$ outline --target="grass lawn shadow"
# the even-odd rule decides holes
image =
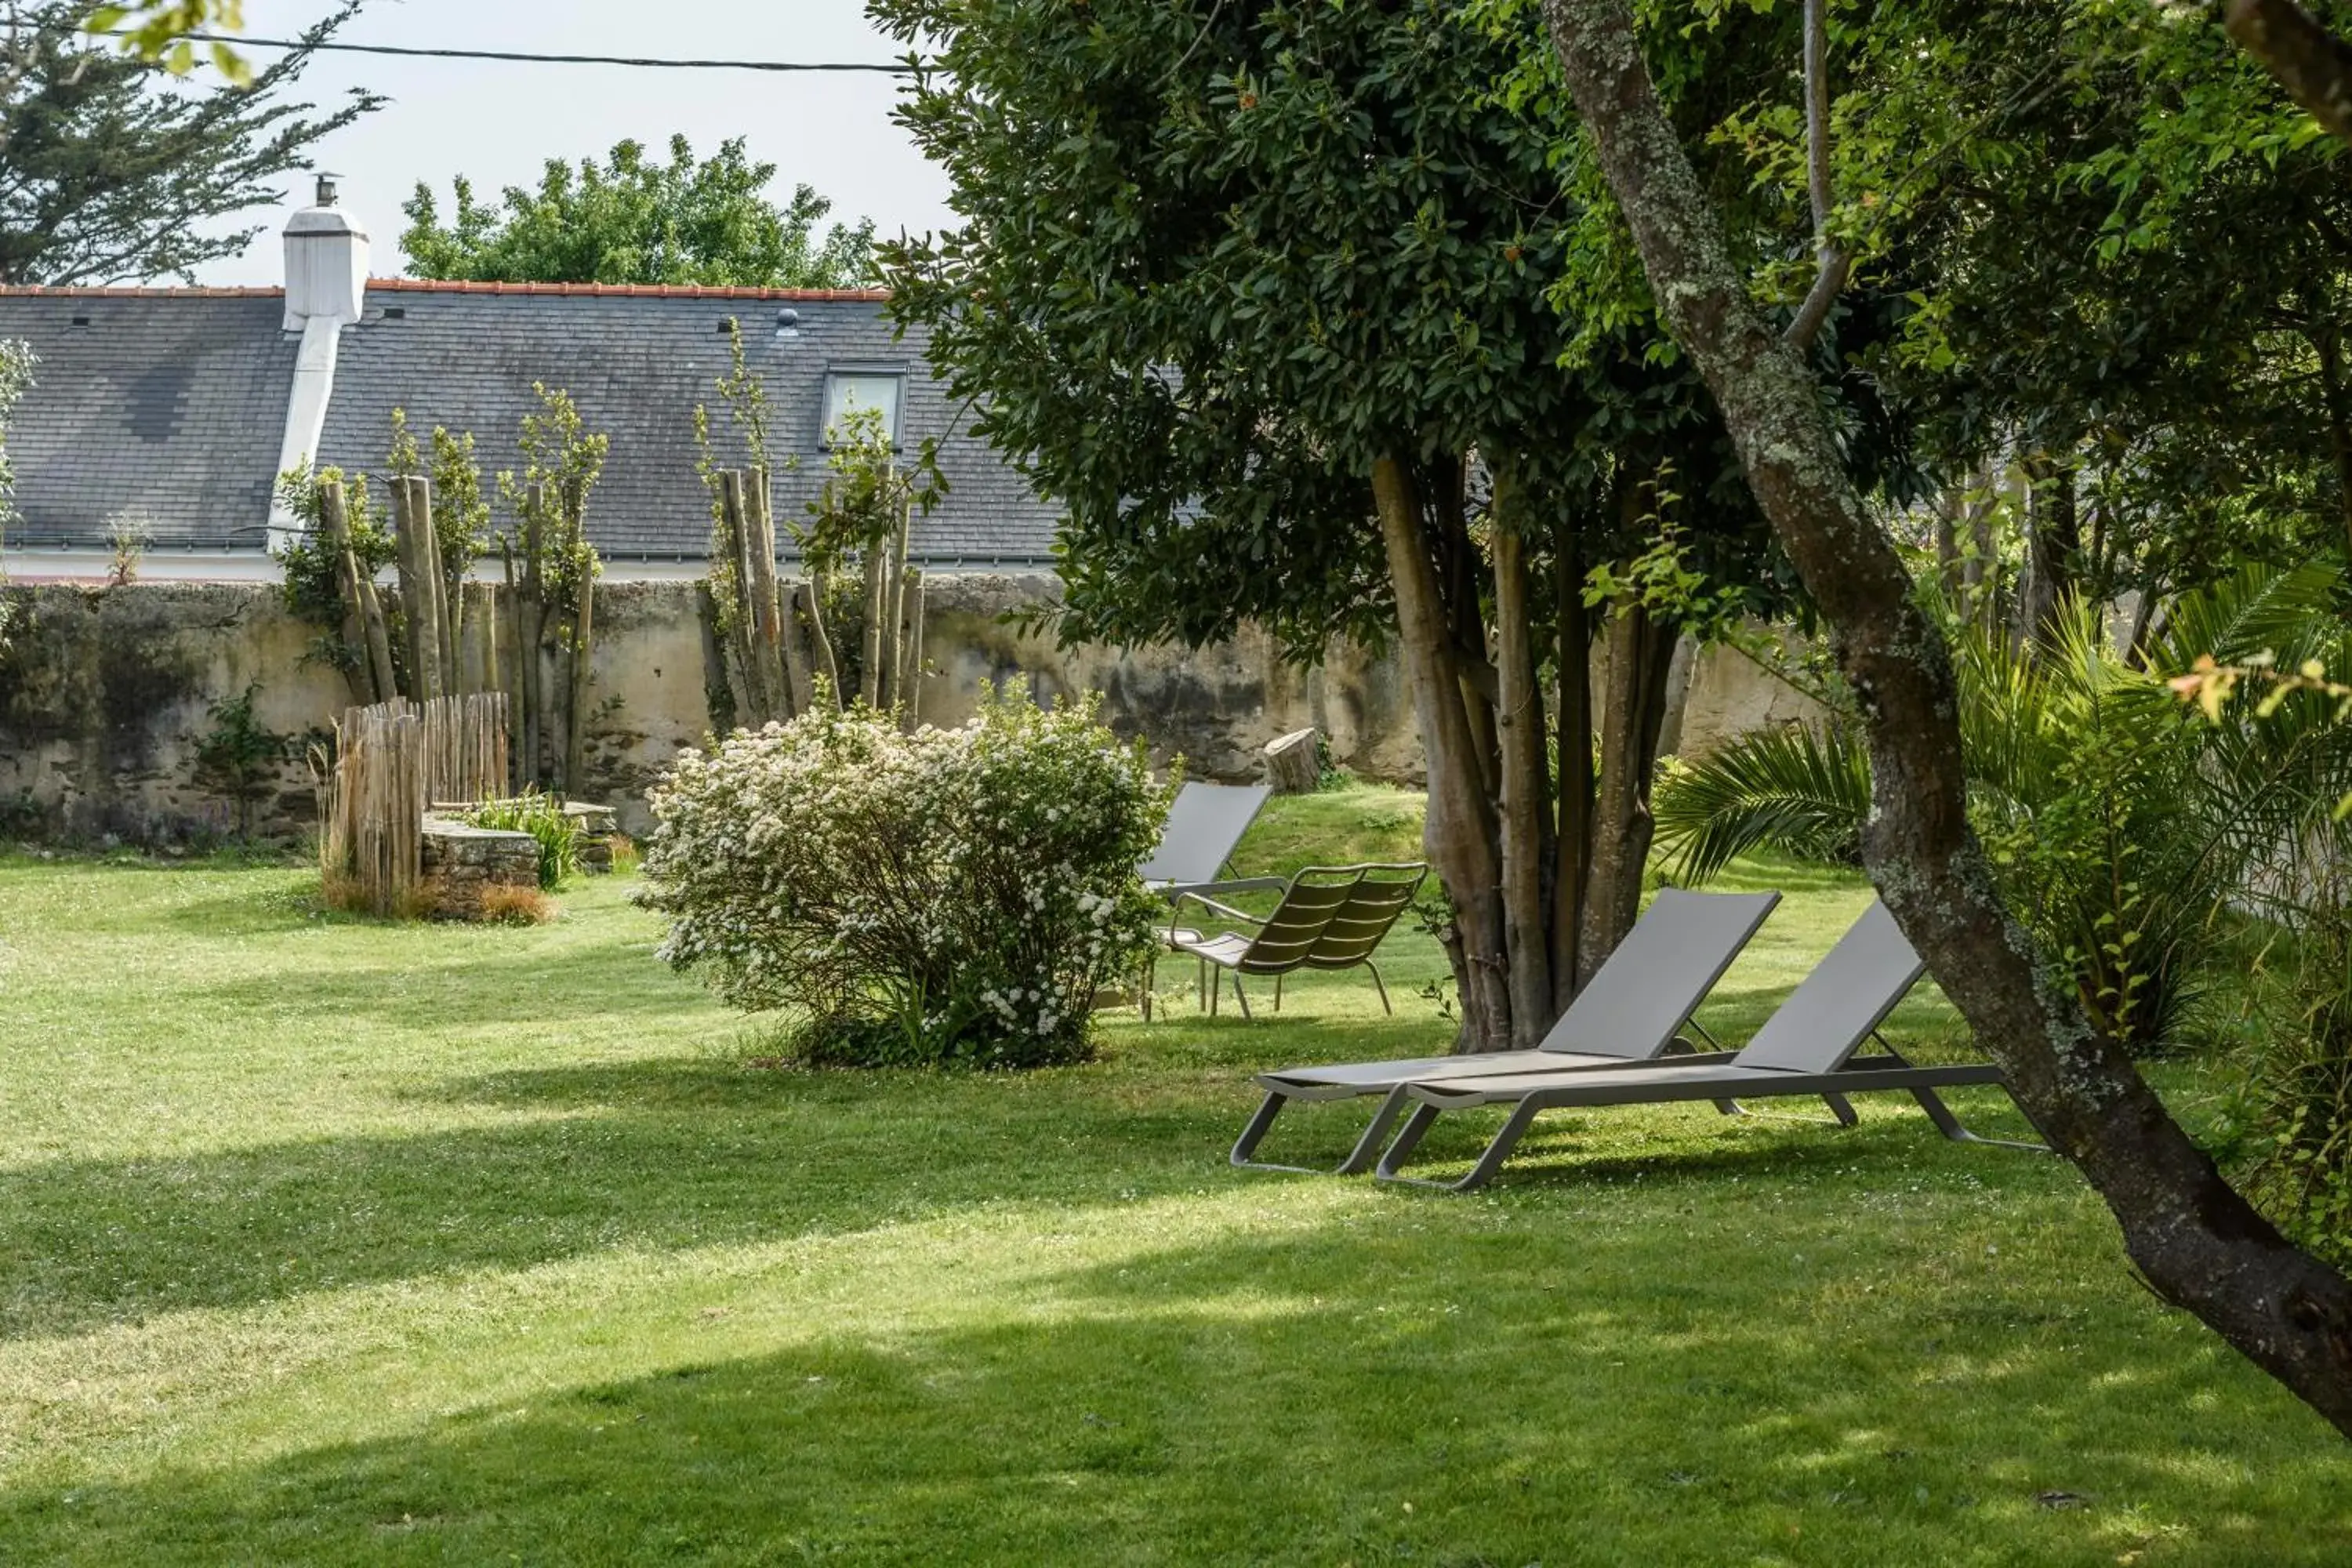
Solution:
[[[1728,1542],[1765,1545],[1764,1560],[1824,1564],[2111,1563],[2132,1552],[2222,1564],[2340,1561],[2352,1531],[2326,1500],[2347,1468],[2306,1412],[2217,1450],[2206,1436],[2217,1373],[2231,1401],[2263,1395],[2252,1373],[2202,1353],[2147,1364],[2121,1337],[2083,1344],[2079,1308],[2011,1280],[1982,1289],[1983,1311],[1930,1321],[1866,1293],[1879,1271],[1916,1266],[1961,1237],[1924,1236],[1847,1284],[1803,1258],[1836,1254],[1835,1215],[1787,1215],[1761,1240],[1713,1215],[1672,1256],[1635,1226],[1508,1224],[1460,1208],[1442,1260],[1416,1233],[1349,1215],[1278,1236],[1231,1236],[1044,1274],[1007,1291],[990,1321],[893,1331],[793,1324],[790,1345],[737,1352],[714,1318],[711,1349],[656,1371],[466,1408],[391,1438],[326,1446],[257,1465],[171,1471],[143,1482],[37,1489],[0,1499],[0,1534],[45,1562],[200,1563],[243,1555],[286,1563],[845,1561],[1588,1563],[1720,1562]]]

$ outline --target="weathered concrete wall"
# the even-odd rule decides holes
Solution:
[[[195,750],[212,725],[206,706],[258,680],[257,719],[269,729],[296,737],[322,729],[352,699],[341,674],[305,660],[313,632],[284,613],[274,587],[221,584],[5,590],[20,607],[11,649],[0,654],[0,832],[113,833],[142,841],[229,826],[234,809],[195,779]],[[1192,776],[1231,780],[1257,776],[1259,748],[1277,735],[1311,724],[1326,732],[1339,763],[1368,777],[1417,783],[1423,763],[1409,694],[1395,661],[1340,645],[1313,671],[1283,663],[1269,638],[1253,631],[1211,649],[1056,647],[1049,636],[1006,625],[1003,613],[1051,595],[1053,578],[971,575],[931,579],[926,609],[924,679],[917,710],[924,721],[950,725],[970,715],[982,681],[1025,681],[1041,700],[1099,690],[1106,720],[1122,734],[1144,736],[1158,758],[1181,753]],[[703,740],[724,682],[694,584],[639,583],[599,586],[586,795],[614,804],[625,832],[648,826],[642,795],[679,750]],[[1743,728],[1806,714],[1804,701],[1735,654],[1699,660],[1682,747],[1694,754]],[[309,776],[297,745],[257,818],[265,832],[302,832],[313,824]]]
[[[0,830],[119,836],[143,841],[232,828],[236,807],[196,779],[196,751],[215,725],[206,708],[257,681],[254,718],[264,727],[296,738],[325,722],[349,698],[340,674],[304,660],[313,634],[280,610],[276,590],[231,585],[137,585],[109,590],[55,587],[5,591],[15,611],[0,661]],[[256,817],[266,831],[310,823],[314,816],[310,777],[297,742]]]
[[[969,717],[983,679],[999,685],[1025,679],[1039,701],[1099,690],[1107,721],[1122,735],[1145,737],[1158,760],[1181,753],[1191,776],[1230,781],[1258,777],[1262,746],[1282,734],[1311,724],[1328,736],[1336,762],[1369,777],[1418,783],[1423,767],[1410,692],[1393,658],[1372,658],[1356,647],[1335,644],[1320,668],[1304,671],[1281,660],[1271,638],[1255,630],[1202,651],[1160,647],[1123,650],[1100,645],[1058,649],[1050,636],[1004,624],[1005,613],[1051,598],[1058,590],[1052,576],[968,576],[934,580],[926,605],[926,661],[939,672],[922,685],[918,717],[945,726]]]

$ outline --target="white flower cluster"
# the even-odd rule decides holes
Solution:
[[[900,733],[885,715],[818,712],[682,754],[651,796],[656,827],[646,848],[646,902],[671,917],[660,955],[677,967],[703,970],[731,1003],[748,1009],[794,1008],[815,1027],[888,1025],[867,1034],[916,1041],[925,1058],[1016,1066],[1083,1055],[1094,992],[1148,952],[1154,903],[1134,875],[1158,837],[1171,787],[1153,784],[1140,745],[1123,745],[1095,721],[1092,704],[1041,711],[1020,694],[987,694],[968,725]]]

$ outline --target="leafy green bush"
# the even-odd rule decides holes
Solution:
[[[2250,1021],[2255,1026],[2252,1061],[2242,1095],[2222,1127],[2223,1153],[2243,1163],[2248,1194],[2290,1237],[2340,1267],[2352,1266],[2352,910],[2337,900],[2302,922],[2280,962],[2258,962]],[[2343,894],[2340,879],[2330,891]]]
[[[2052,646],[2032,654],[1979,627],[1951,626],[1971,816],[2010,906],[2074,977],[2095,1021],[2135,1051],[2149,1052],[2175,1040],[2208,979],[2216,918],[2231,910],[2283,916],[2315,851],[2344,841],[2328,813],[2352,780],[2352,729],[2317,723],[2200,722],[2156,675],[2116,654],[2097,606],[2079,603],[2063,609]],[[1654,793],[1657,843],[1679,880],[1704,881],[1748,847],[1769,847],[1808,859],[1855,858],[1870,813],[1871,765],[1860,735],[1840,724],[1820,733],[1776,731],[1748,735],[1703,760],[1668,769]],[[2289,660],[2345,634],[2332,609],[2340,576],[2332,567],[2257,568],[2173,605],[2150,662],[2158,670],[2187,668],[2200,654],[2238,660],[2266,653]]]
[[[289,754],[289,738],[263,727],[255,715],[255,698],[260,682],[250,682],[238,695],[211,702],[206,711],[214,725],[198,742],[194,757],[195,780],[229,800],[236,816],[236,830],[240,838],[250,837],[255,808],[277,788],[278,766]]]
[[[820,709],[754,734],[740,731],[708,754],[688,751],[651,795],[657,827],[644,847],[645,902],[672,919],[661,955],[679,969],[702,969],[728,1002],[749,1010],[789,1007],[802,1014],[799,1053],[815,1064],[1036,1066],[1084,1058],[1096,990],[1142,963],[1157,903],[1135,875],[1164,824],[1170,791],[1153,783],[1141,745],[1124,745],[1096,721],[1094,703],[1042,711],[1019,692],[984,695],[980,713],[962,729],[901,733],[892,717],[858,705],[840,713]]]
[[[539,887],[551,892],[580,869],[582,832],[577,823],[564,813],[561,802],[529,788],[516,795],[483,802],[464,812],[462,820],[479,828],[529,833],[539,844]]]
[[[330,549],[323,529],[319,488],[322,481],[344,479],[343,470],[331,467],[312,470],[307,466],[280,474],[275,486],[276,498],[305,525],[274,553],[282,569],[282,600],[290,614],[319,629],[308,657],[340,670],[358,669],[365,660],[365,649],[348,644],[341,634],[347,608],[341,594],[339,556]],[[371,578],[394,563],[398,547],[390,524],[376,520],[365,474],[353,474],[345,495],[347,539],[358,570]]]

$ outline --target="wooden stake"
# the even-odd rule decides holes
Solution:
[[[546,503],[546,485],[534,481],[529,488],[524,521],[522,584],[518,605],[520,630],[516,655],[521,674],[524,749],[520,764],[522,780],[529,784],[542,777],[543,742],[545,738],[543,672],[541,657],[544,631],[541,521]]]
[[[567,795],[579,791],[583,782],[584,745],[588,716],[587,701],[592,672],[593,595],[594,586],[593,556],[584,543],[584,492],[575,485],[567,485],[562,496],[563,526],[562,536],[567,559],[585,558],[578,563],[580,576],[566,641],[570,651],[565,706],[562,790]]]
[[[584,579],[580,587],[576,617],[572,630],[565,723],[565,746],[562,787],[567,795],[575,795],[582,787],[593,648],[593,576]]]
[[[822,672],[829,684],[830,704],[837,710],[845,702],[848,694],[844,690],[838,658],[824,620],[824,603],[829,592],[830,574],[821,570],[813,570],[810,580],[802,586],[801,604],[817,660],[812,674]]]
[[[761,681],[770,695],[769,719],[786,720],[793,713],[792,687],[788,678],[778,578],[775,568],[776,542],[766,469],[755,467],[744,474],[743,494],[751,573],[751,593],[758,610],[758,649],[761,664]]]
[[[882,541],[869,541],[861,552],[865,618],[861,647],[861,697],[869,707],[877,705],[880,698],[885,623],[884,594],[887,577],[887,551]]]
[[[909,733],[917,728],[922,675],[926,580],[920,570],[911,573],[909,590],[910,605],[905,636],[906,652],[905,670],[904,726]]]
[[[335,542],[341,556],[340,574],[349,586],[361,626],[359,645],[363,650],[371,685],[378,700],[389,700],[397,696],[396,677],[383,613],[373,577],[362,572],[351,537],[345,493],[340,481],[322,481],[319,487],[322,530]]]
[[[765,668],[760,650],[763,635],[754,569],[756,547],[744,472],[731,469],[719,473],[720,527],[735,587],[730,644],[748,703],[741,719],[745,728],[756,730],[775,716],[774,694],[764,679]]]

